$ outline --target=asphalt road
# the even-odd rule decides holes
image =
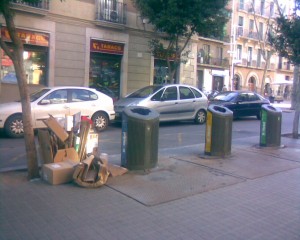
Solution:
[[[191,122],[174,122],[170,123],[161,123],[159,129],[159,150],[192,145],[201,143],[205,143],[205,131],[206,125],[196,125]],[[26,160],[24,139],[12,139],[8,138],[0,131],[0,171],[5,171],[16,168],[21,168],[26,166]],[[110,155],[121,154],[121,134],[122,130],[120,124],[113,124],[105,131],[99,134],[99,152],[106,153]],[[260,128],[260,121],[253,117],[249,117],[236,120],[233,121],[232,126],[232,140],[236,140],[240,138],[245,138],[254,136],[258,136],[258,142],[259,144]],[[292,133],[292,128],[294,113],[291,111],[284,111],[282,114],[282,126],[281,133]]]

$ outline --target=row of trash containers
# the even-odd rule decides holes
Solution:
[[[159,116],[159,114],[154,110],[143,107],[129,107],[124,110],[122,118],[121,165],[131,170],[143,170],[152,168],[156,166],[158,159]],[[206,127],[205,148],[205,154],[215,156],[227,156],[231,154],[232,128],[233,113],[228,108],[215,105],[208,106]],[[281,124],[282,114],[281,110],[269,105],[263,105],[261,112],[260,139],[260,146],[267,147],[278,147],[281,143]]]

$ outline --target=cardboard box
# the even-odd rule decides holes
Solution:
[[[54,163],[61,162],[67,160],[72,160],[74,162],[79,162],[79,158],[78,154],[75,149],[76,148],[68,148],[64,149],[59,149],[56,154],[53,160]]]
[[[98,137],[99,139],[98,133],[90,132],[89,133],[87,137],[86,148],[86,152],[87,154],[91,153],[96,155],[98,150]]]
[[[56,163],[44,164],[42,168],[42,175],[44,180],[49,183],[53,185],[55,185],[67,183],[72,181],[73,179],[73,174],[75,170],[75,165],[76,167],[77,163],[70,160],[66,160],[66,161]]]
[[[67,140],[69,135],[68,134],[64,129],[54,117],[50,115],[49,119],[43,120],[43,121],[49,129],[50,128],[61,141],[64,142]]]

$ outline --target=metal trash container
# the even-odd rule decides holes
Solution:
[[[158,147],[159,125],[159,113],[156,111],[148,108],[142,107],[127,107],[124,111],[122,117],[122,134],[121,147],[122,145],[121,154],[121,165],[131,170],[142,170],[152,168],[157,165],[158,157]]]
[[[211,105],[208,107],[206,127],[205,148],[205,154],[207,155],[224,157],[231,154],[232,130],[233,112],[228,109],[228,108],[220,106],[215,105]]]
[[[279,147],[281,144],[281,131],[282,113],[281,109],[276,108],[270,105],[262,105],[261,112],[260,136],[260,146],[269,147]]]

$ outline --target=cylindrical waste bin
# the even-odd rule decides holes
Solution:
[[[122,138],[121,143],[122,147],[121,154],[121,165],[131,170],[142,170],[152,168],[156,166],[158,157],[159,114],[158,112],[152,109],[147,108],[143,107],[127,107],[124,111],[122,117]]]
[[[233,113],[228,108],[216,105],[210,105],[208,108],[207,115],[205,145],[205,154],[213,156],[220,156],[224,157],[231,154],[232,131],[232,127]]]
[[[281,109],[276,108],[270,105],[262,105],[261,111],[261,115],[260,136],[260,146],[269,147],[279,147],[281,144],[281,131],[282,113]]]

